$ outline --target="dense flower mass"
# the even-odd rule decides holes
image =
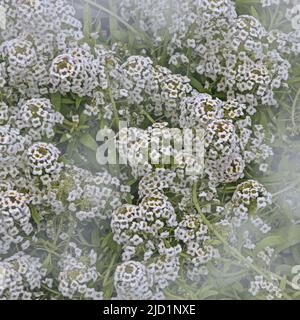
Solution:
[[[289,63],[281,53],[279,46],[272,47],[272,43],[278,37],[268,33],[259,21],[254,17],[247,15],[237,15],[233,1],[225,0],[217,1],[192,1],[188,0],[177,2],[171,6],[167,1],[153,1],[125,0],[121,1],[120,10],[121,16],[129,21],[133,19],[137,25],[151,37],[155,43],[162,44],[166,36],[166,29],[170,40],[167,49],[169,60],[169,64],[179,69],[184,65],[192,72],[205,77],[207,80],[206,85],[208,89],[223,93],[229,98],[236,98],[239,102],[248,104],[249,111],[261,104],[273,105],[277,102],[274,98],[274,89],[284,84],[288,77]]]
[[[87,220],[91,220],[92,218],[105,219],[110,217],[113,209],[115,209],[121,205],[121,195],[126,193],[126,186],[120,185],[120,181],[115,177],[112,177],[107,171],[99,172],[93,175],[90,171],[72,166],[68,166],[62,178],[63,180],[64,187],[62,191],[65,193],[65,199],[68,205],[68,209],[75,214],[78,219],[82,221]]]
[[[33,230],[33,226],[30,222],[30,212],[25,195],[12,190],[10,191],[6,191],[1,194],[1,201],[0,205],[1,209],[1,253],[6,253],[12,244],[18,244],[23,243],[25,249],[26,248],[25,243],[26,243],[25,236],[30,234]]]
[[[69,244],[71,253],[65,253],[61,260],[59,261],[59,265],[61,269],[58,276],[59,284],[58,288],[64,297],[71,299],[76,297],[76,295],[96,300],[101,300],[103,296],[101,292],[95,290],[95,284],[99,276],[97,271],[95,265],[97,259],[97,255],[92,249],[89,254],[85,254],[72,242]],[[91,287],[91,282],[93,284]]]
[[[118,266],[116,270],[114,280],[117,293],[119,299],[141,300],[145,299],[149,299],[152,297],[152,293],[149,287],[147,276],[147,272],[145,266],[139,262],[132,261],[128,261]]]
[[[275,209],[269,189],[270,180],[264,178],[270,169],[274,152],[269,144],[275,139],[269,132],[275,121],[269,114],[278,107],[277,93],[288,89],[290,63],[300,52],[300,8],[295,0],[285,0],[285,17],[290,21],[286,32],[267,27],[259,18],[239,11],[233,0],[186,0],[178,1],[144,0],[120,0],[111,16],[110,28],[123,28],[106,33],[94,26],[99,17],[89,16],[89,4],[82,24],[69,0],[0,0],[0,8],[5,16],[5,25],[0,27],[0,299],[161,299],[189,295],[195,287],[204,288],[195,298],[223,297],[239,297],[242,291],[261,298],[281,299],[287,277],[275,276],[271,267],[275,250],[272,246],[283,234],[260,240],[260,235],[281,224],[286,217],[278,217],[269,224],[268,219]],[[235,294],[214,290],[218,285],[231,286],[231,280],[217,281],[224,270],[239,279],[232,281]],[[260,7],[277,6],[280,0],[263,0]],[[292,114],[295,118],[296,102],[292,102]],[[252,278],[242,278],[247,272]]]
[[[40,290],[41,284],[45,279],[46,269],[42,268],[42,265],[38,258],[35,258],[25,254],[24,252],[16,252],[15,254],[5,259],[0,261],[0,268],[1,282],[0,287],[1,299],[14,300],[22,299],[23,300],[27,300],[39,298],[42,294]]]
[[[32,139],[34,141],[40,140],[44,135],[48,138],[52,138],[55,134],[54,128],[56,124],[63,122],[63,116],[58,112],[54,111],[50,101],[44,98],[34,98],[24,102],[20,107],[20,109],[16,117],[16,121],[18,126],[21,130],[26,132]]]

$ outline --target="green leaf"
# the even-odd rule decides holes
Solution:
[[[35,208],[36,207],[30,207],[31,213],[31,215],[35,223],[38,224],[40,223],[41,218],[39,214]]]
[[[75,103],[75,101],[69,98],[62,98],[61,101],[63,104],[72,105],[76,104]]]
[[[100,234],[98,229],[97,228],[93,230],[91,234],[91,242],[94,246],[98,247],[100,242]]]
[[[55,108],[56,111],[59,111],[61,107],[62,100],[61,98],[61,94],[58,92],[51,94],[50,100],[52,104]]]
[[[287,281],[286,275],[285,274],[282,278],[282,281],[281,279],[279,287],[281,290],[285,290]]]
[[[253,6],[252,5],[250,10],[251,10],[252,17],[253,16],[258,19],[259,19],[259,16],[257,11],[255,7]]]
[[[75,100],[76,109],[77,107],[78,109],[82,101],[82,97],[78,96],[77,96]]]
[[[211,290],[213,286],[209,285],[207,286],[202,289],[201,290],[197,296],[198,299],[201,300],[207,299],[208,297],[213,296],[218,294],[219,293],[215,290]]]
[[[98,145],[94,138],[88,133],[84,133],[79,139],[79,142],[86,147],[93,151],[96,151],[98,147]]]
[[[255,251],[256,253],[269,246],[272,247],[276,246],[282,243],[285,240],[279,235],[270,235],[259,242],[256,246]]]
[[[123,31],[117,31],[115,32],[114,32],[113,36],[115,40],[122,42],[127,42],[128,40],[128,33]]]
[[[118,23],[116,19],[112,14],[109,18],[110,31],[110,35],[113,37],[118,28]],[[116,13],[117,11],[116,3],[115,0],[110,0],[109,3],[109,8],[112,13]]]
[[[67,141],[71,139],[72,137],[70,134],[66,133],[62,135],[59,142],[62,143]]]
[[[83,112],[80,116],[79,124],[80,122],[80,124],[84,124],[85,123],[87,119],[87,114],[86,116]]]
[[[300,242],[300,225],[293,225],[295,226],[284,228],[284,229],[280,231],[282,236],[284,240],[282,244],[278,247],[278,252],[280,252]]]
[[[84,8],[83,27],[83,31],[84,35],[88,40],[91,30],[92,22],[91,9],[89,4],[87,3],[86,2]]]
[[[128,180],[126,184],[129,186],[130,186],[137,182],[137,179],[135,178],[131,178],[133,179]]]
[[[88,125],[80,125],[79,124],[78,129],[88,129],[91,127]]]
[[[200,92],[203,92],[204,91],[204,87],[203,86],[198,80],[193,77],[191,77],[191,85]]]
[[[291,247],[300,242],[300,225],[294,225],[292,226],[284,227],[280,229],[275,232],[270,236],[265,238],[258,243],[255,249],[255,252],[258,252],[264,248],[268,246],[270,246],[274,247],[277,253],[278,253],[290,247]]]
[[[51,256],[49,253],[43,262],[43,267],[48,267],[51,263]]]

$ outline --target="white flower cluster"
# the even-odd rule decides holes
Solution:
[[[26,249],[26,237],[33,231],[33,227],[30,220],[31,216],[30,210],[28,206],[28,200],[25,195],[13,190],[8,191],[2,191],[0,194],[0,254],[4,254],[8,252],[12,244],[19,244],[23,246],[23,249]]]
[[[81,22],[74,17],[75,13],[74,8],[62,0],[57,1],[49,0],[26,1],[14,0],[1,0],[0,5],[5,10],[6,24],[4,30],[1,31],[0,37],[3,42],[0,49],[1,62],[1,86],[6,93],[18,92],[31,97],[41,94],[45,94],[48,90],[49,78],[48,66],[49,62],[54,56],[58,50],[62,50],[83,37]]]
[[[223,93],[228,98],[235,98],[240,102],[255,107],[260,103],[270,105],[276,104],[274,97],[274,90],[284,84],[288,77],[289,62],[279,55],[279,49],[269,44],[268,38],[269,34],[256,18],[246,15],[238,16],[233,1],[227,0],[200,1],[186,0],[174,3],[154,0],[150,1],[138,0],[123,0],[120,4],[120,13],[122,17],[137,24],[140,29],[146,31],[153,41],[159,45],[163,45],[167,36],[169,40],[167,50],[169,58],[169,64],[174,66],[181,70],[184,64],[193,73],[203,76],[207,79],[206,87],[212,90]]]
[[[50,82],[52,86],[51,91],[58,91],[64,94],[68,92],[72,92],[77,94],[80,96],[87,96],[92,95],[92,91],[98,86],[98,78],[102,76],[103,68],[99,69],[93,56],[90,52],[89,46],[87,46],[82,48],[78,47],[68,50],[64,53],[57,56],[52,62],[50,69]]]
[[[291,22],[291,27],[295,30],[299,30],[300,28],[300,23],[299,19],[300,9],[299,2],[296,0],[260,0],[262,7],[268,7],[276,5],[281,7],[285,12],[285,18]]]
[[[46,273],[46,269],[43,269],[41,264],[38,258],[35,258],[21,252],[18,252],[8,258],[4,259],[0,261],[0,299],[3,300],[19,300],[17,299],[28,300],[38,298],[41,294],[40,289]]]
[[[264,207],[271,202],[271,195],[267,191],[263,185],[258,182],[254,180],[248,180],[238,185],[234,193],[232,198],[232,202],[237,206],[243,205],[250,211],[254,209],[260,209]]]
[[[58,289],[62,294],[66,298],[72,299],[76,298],[81,298],[97,300],[102,300],[103,296],[102,292],[95,290],[96,284],[99,277],[100,276],[96,269],[95,265],[97,260],[97,256],[96,252],[92,250],[88,253],[82,252],[82,250],[75,245],[72,241],[69,245],[69,252],[65,253],[59,262],[60,272],[58,276],[59,284]]]
[[[278,9],[282,14],[285,18],[285,28],[288,30],[284,32],[282,30],[276,29],[271,29],[269,35],[268,40],[271,45],[275,45],[279,52],[284,56],[292,55],[293,54],[296,56],[300,54],[300,6],[298,0],[261,0],[262,7],[270,7],[270,10],[274,10]]]
[[[191,262],[196,268],[200,265],[204,264],[213,258],[217,256],[217,252],[215,250],[211,245],[207,245],[203,244],[205,240],[209,240],[210,238],[208,235],[208,230],[207,226],[203,224],[198,214],[186,214],[175,230],[174,234],[175,238],[183,242],[186,246],[185,250],[187,255],[191,256]]]
[[[3,87],[3,91],[8,94],[13,93],[14,89],[22,93],[23,94],[29,90],[31,95],[40,90],[40,85],[45,84],[46,68],[44,63],[39,61],[33,44],[28,40],[20,38],[14,38],[6,41],[2,43],[0,48],[1,64],[1,71]],[[39,80],[37,84],[36,80]]]
[[[141,199],[139,205],[125,204],[113,212],[111,226],[114,236],[114,240],[122,245],[123,250],[122,257],[126,262],[118,267],[116,271],[115,277],[119,277],[120,267],[123,271],[123,266],[133,264],[144,270],[145,278],[143,281],[144,285],[147,289],[143,294],[143,299],[146,299],[146,291],[149,295],[148,289],[150,288],[152,293],[155,293],[152,298],[163,298],[164,296],[161,290],[177,279],[179,270],[181,253],[184,253],[185,261],[189,269],[197,269],[218,256],[218,251],[211,245],[207,243],[211,238],[206,227],[202,222],[199,216],[194,213],[185,213],[181,216],[177,214],[173,206],[166,195],[168,190],[175,192],[176,188],[176,184],[175,180],[181,177],[174,172],[157,168],[156,172],[144,176],[140,183],[139,192]],[[123,284],[124,288],[118,283],[117,292],[127,289],[127,284]],[[143,252],[143,260],[140,262],[134,261]],[[133,274],[132,283],[139,281],[139,278],[135,279]],[[185,192],[181,190],[183,197]],[[128,297],[133,293],[129,293]]]
[[[55,180],[59,180],[59,175],[64,164],[58,162],[60,152],[54,145],[47,143],[41,142],[37,142],[30,147],[27,151],[27,158],[30,169],[30,171],[33,176],[40,176],[43,183],[49,183],[49,179]]]
[[[138,207],[137,206],[125,204],[113,212],[111,226],[115,241],[123,245],[124,250],[122,256],[124,260],[129,260],[135,255],[140,248],[147,248],[143,258],[148,259],[155,251],[164,240],[169,238],[170,234],[169,230],[177,225],[176,217],[173,206],[171,204],[164,195],[159,193],[144,197]]]
[[[168,128],[166,123],[156,123],[144,130],[136,127],[125,128],[121,129],[116,137],[116,144],[118,148],[120,157],[126,160],[132,169],[132,174],[137,177],[147,174],[152,172],[155,167],[161,166],[165,168],[170,167],[174,169],[179,168],[185,169],[187,174],[198,174],[202,173],[203,167],[202,163],[204,152],[203,142],[204,136],[203,131],[199,130],[194,134],[192,131],[188,132],[184,132],[177,128]],[[187,141],[193,148],[190,153],[188,148],[184,148],[184,141]]]
[[[66,201],[66,208],[75,214],[80,221],[90,220],[94,218],[101,219],[106,219],[111,217],[112,211],[121,205],[121,194],[120,189],[122,189],[119,179],[113,177],[106,171],[98,172],[95,174],[89,171],[73,166],[68,165],[61,178],[61,182],[63,195],[62,200]]]
[[[152,61],[149,57],[137,56],[130,56],[125,63],[121,66],[123,73],[123,83],[126,90],[128,90],[128,104],[139,104],[143,103],[145,110],[156,116],[164,115],[167,119],[168,117],[172,123],[177,124],[178,122],[178,108],[180,100],[186,96],[188,96],[192,90],[189,78],[178,74],[174,74],[167,68],[159,66],[154,66]]]
[[[237,180],[243,178],[245,165],[251,163],[260,163],[273,155],[271,148],[265,144],[265,138],[263,126],[257,125],[253,125],[250,116],[245,113],[251,113],[249,108],[235,100],[229,100],[224,102],[217,98],[214,98],[208,94],[195,93],[191,96],[181,101],[180,126],[184,128],[203,128],[205,131],[203,142],[205,146],[205,161],[204,172],[208,175],[210,182],[215,185],[225,182],[232,182]],[[261,170],[266,170],[266,165],[260,166]]]
[[[282,291],[279,286],[278,280],[275,278],[276,279],[267,280],[262,277],[264,276],[255,276],[255,280],[251,281],[250,285],[249,292],[254,296],[258,295],[259,293],[264,295],[265,299],[272,300],[277,298],[278,299],[282,298]],[[259,292],[262,291],[262,293]]]
[[[21,159],[25,148],[25,143],[26,139],[20,135],[19,129],[11,127],[10,125],[0,125],[0,142],[1,158],[0,162],[1,170],[1,179],[4,179],[9,176],[13,177],[17,176],[19,172],[18,169],[22,163]]]
[[[51,103],[48,99],[42,98],[34,98],[24,102],[20,107],[15,120],[17,127],[29,137],[30,136],[33,141],[39,141],[45,136],[48,138],[52,138],[55,133],[54,129],[57,124],[61,124],[65,118],[59,112],[55,112]]]
[[[179,124],[181,129],[199,129],[187,139],[179,128],[167,128],[166,123],[156,123],[146,129],[133,127],[121,129],[116,138],[116,143],[119,150],[120,157],[127,160],[134,176],[142,176],[153,171],[153,167],[159,166],[177,168],[185,168],[189,172],[200,175],[205,174],[210,179],[210,184],[215,185],[226,182],[232,182],[243,178],[246,164],[259,162],[261,171],[267,171],[267,164],[261,163],[274,154],[271,148],[265,144],[264,128],[260,125],[253,125],[250,115],[246,115],[246,106],[234,100],[222,101],[209,95],[193,91],[190,96],[183,97],[180,103]],[[183,147],[183,140],[188,140],[195,150],[194,154],[187,154]],[[172,139],[174,148],[170,143]],[[179,146],[179,150],[174,147]]]
[[[124,300],[148,300],[146,299],[156,300],[163,299],[164,295],[161,289],[163,289],[168,286],[170,281],[176,280],[180,268],[179,265],[179,261],[178,257],[159,256],[151,263],[147,265],[137,261],[126,261],[117,266],[114,277],[114,282],[117,294],[117,299]]]
[[[138,191],[140,200],[145,196],[157,193],[157,192],[162,193],[169,192],[177,196],[177,202],[172,204],[175,210],[186,211],[190,210],[191,202],[191,187],[194,181],[194,176],[186,176],[184,169],[178,169],[174,170],[162,168],[156,168],[153,172],[143,176],[140,180]]]
[[[153,285],[155,294],[154,297],[156,299],[163,299],[164,297],[162,290],[167,287],[170,283],[175,281],[178,277],[178,275],[180,268],[180,261],[179,256],[175,255],[168,255],[164,254],[166,255],[161,255],[156,257],[151,263],[147,265],[147,271],[149,275]]]
[[[235,223],[239,224],[243,221],[248,220],[249,214],[254,213],[258,210],[263,208],[272,203],[272,197],[271,195],[262,184],[255,180],[248,180],[239,184],[234,192],[231,200],[230,205],[232,205],[232,212],[234,216]],[[257,221],[258,226],[264,223],[261,221]],[[256,222],[253,217],[253,223],[255,226]]]
[[[81,22],[75,18],[75,11],[72,5],[63,0],[35,0],[31,1],[13,0],[1,0],[0,5],[5,9],[6,21],[6,28],[1,31],[1,39],[6,40],[19,37],[29,37],[33,39],[39,51],[45,56],[53,56],[53,51],[58,49],[62,50],[70,43],[77,41],[83,37]]]
[[[145,267],[142,263],[134,261],[127,261],[117,266],[114,277],[114,283],[117,293],[117,298],[123,300],[121,299],[136,300],[146,300],[152,298],[152,293],[149,287],[149,281],[147,276],[147,272]]]
[[[236,133],[235,126],[231,120],[217,119],[219,120],[212,120],[207,127],[205,139],[207,169],[206,170],[211,180],[217,179],[217,182],[221,182],[225,181],[228,182],[236,180],[243,177],[243,173],[245,165],[244,159],[240,154],[240,145],[238,136]]]

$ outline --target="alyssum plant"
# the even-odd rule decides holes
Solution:
[[[274,269],[272,264],[276,256],[276,239],[272,232],[281,222],[274,213],[271,193],[266,185],[255,178],[253,171],[259,172],[258,176],[267,177],[274,154],[268,129],[261,120],[261,114],[280,108],[277,97],[280,90],[288,90],[289,73],[300,52],[299,7],[295,1],[286,1],[286,16],[292,24],[284,31],[266,29],[257,17],[244,13],[248,1],[212,0],[155,1],[135,0],[109,1],[108,7],[89,0],[85,1],[83,21],[79,20],[73,6],[63,0],[0,0],[3,21],[0,38],[0,299],[98,299],[231,298],[288,299],[297,297],[296,285],[288,278],[290,271]],[[126,162],[102,163],[96,153],[108,143],[113,143]],[[109,32],[105,34],[97,16],[91,14],[91,7],[109,15]],[[194,145],[201,141],[201,156],[179,149],[185,142]],[[262,6],[275,5],[279,1],[263,1]],[[184,137],[180,134],[184,130],[189,133]],[[257,11],[251,7],[252,13],[257,16]],[[127,123],[120,130],[120,123]]]

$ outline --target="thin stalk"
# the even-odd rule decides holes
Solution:
[[[89,0],[83,0],[83,1],[108,14],[117,20],[125,26],[127,27],[127,29],[143,38],[147,38],[145,39],[149,41],[148,36],[145,34],[143,34],[134,28],[123,19],[119,16],[110,10],[103,6],[93,1]]]
[[[114,115],[117,127],[119,127],[119,122],[120,122],[118,109],[117,108],[114,98],[110,89],[109,90],[109,94],[110,100],[112,104],[114,112]]]
[[[298,99],[300,95],[300,88],[299,88],[293,102],[292,107],[292,123],[294,128],[296,128],[295,117],[295,113],[296,105],[298,101]]]
[[[48,291],[55,294],[59,296],[60,295],[61,295],[59,292],[54,290],[43,284],[41,286]]]
[[[223,237],[213,226],[202,212],[198,199],[197,192],[197,182],[195,182],[193,186],[192,195],[194,205],[202,220],[207,226],[223,244],[227,252],[237,259],[243,263],[247,265],[253,270],[259,274],[263,276],[270,281],[272,280],[268,273],[251,263],[235,248],[229,245],[227,241]],[[278,275],[272,273],[272,275],[278,279],[278,280],[282,280],[282,277]],[[291,299],[288,295],[283,292],[282,293],[286,299]],[[285,282],[292,287],[293,285],[290,281]]]

